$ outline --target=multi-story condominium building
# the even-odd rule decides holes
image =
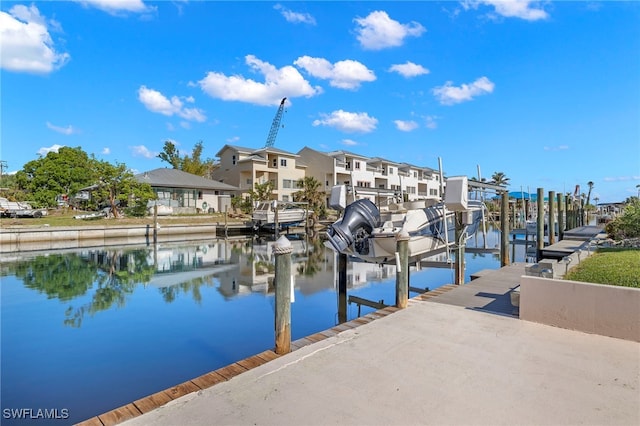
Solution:
[[[439,199],[441,195],[439,174],[435,170],[425,167],[421,167],[405,163],[398,163],[378,157],[369,157],[346,151],[320,152],[305,146],[298,154],[302,162],[307,166],[306,175],[314,177],[322,184],[321,188],[326,192],[328,198],[332,187],[336,185],[346,185],[355,192],[357,198],[367,198],[379,205],[384,205],[390,202],[404,200],[412,201],[420,199]]]
[[[282,201],[293,201],[293,194],[299,190],[296,182],[305,177],[305,166],[299,163],[299,155],[271,147],[255,149],[231,145],[224,145],[216,155],[219,159],[219,166],[212,174],[213,179],[239,188],[239,195],[246,197],[256,184],[263,184],[271,180],[273,186],[272,199]]]

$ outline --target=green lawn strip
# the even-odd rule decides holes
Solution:
[[[640,288],[640,249],[628,248],[602,248],[571,270],[564,278],[568,280]]]
[[[153,217],[149,216],[141,218],[127,217],[117,219],[109,218],[98,218],[85,220],[73,218],[74,214],[82,214],[85,212],[74,212],[76,213],[58,214],[54,214],[40,218],[0,218],[0,227],[24,226],[29,227],[36,227],[49,226],[53,227],[66,226],[93,226],[97,225],[104,226],[137,225],[142,225],[153,224]],[[218,223],[223,224],[225,221],[224,214],[216,213],[217,214],[195,215],[184,215],[168,217],[158,217],[159,224],[207,224]],[[236,218],[227,218],[227,223],[235,223],[242,221]]]

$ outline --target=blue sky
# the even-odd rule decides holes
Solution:
[[[204,157],[212,158],[224,144],[263,148],[280,99],[289,98],[275,147],[295,153],[305,146],[323,151],[344,150],[437,169],[441,157],[445,174],[477,176],[478,165],[484,178],[501,171],[510,179],[510,190],[572,192],[577,184],[586,194],[588,181],[594,182],[592,197],[604,202],[620,201],[637,194],[640,181],[640,2],[536,2],[532,1],[392,2],[233,2],[193,1],[89,0],[33,2],[2,1],[0,8],[1,76],[1,157],[10,172],[60,146],[82,147],[85,151],[107,161],[124,163],[137,172],[168,166],[156,157],[168,139],[188,154],[199,140],[205,145]]]

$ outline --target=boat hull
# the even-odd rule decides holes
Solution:
[[[413,209],[403,212],[389,212],[385,214],[369,210],[373,208],[368,204],[365,208],[356,207],[349,211],[342,219],[331,225],[327,233],[330,244],[335,251],[347,254],[368,262],[386,264],[395,264],[398,237],[401,233],[409,236],[408,251],[410,262],[441,253],[454,246],[456,242],[456,225],[455,212],[448,211],[442,204],[424,208]],[[462,214],[465,225],[461,227],[464,237],[475,233],[482,219],[483,204],[479,202],[469,202],[469,208]],[[353,210],[357,218],[353,219]]]

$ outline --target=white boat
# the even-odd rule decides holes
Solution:
[[[275,229],[276,220],[279,228],[284,228],[304,224],[309,214],[309,210],[302,208],[300,203],[276,202],[271,201],[269,202],[259,202],[256,206],[252,215],[252,221],[255,230],[262,228]]]
[[[456,226],[455,212],[459,212],[462,219],[462,233],[461,242],[475,233],[482,220],[484,206],[482,202],[473,200],[467,201],[465,192],[462,203],[452,203],[443,202],[417,201],[395,206],[383,212],[371,201],[367,199],[356,200],[345,208],[342,218],[331,225],[327,232],[329,244],[335,251],[355,257],[367,262],[386,264],[396,263],[397,240],[400,235],[408,235],[409,262],[411,262],[443,252],[456,244],[455,230]]]

